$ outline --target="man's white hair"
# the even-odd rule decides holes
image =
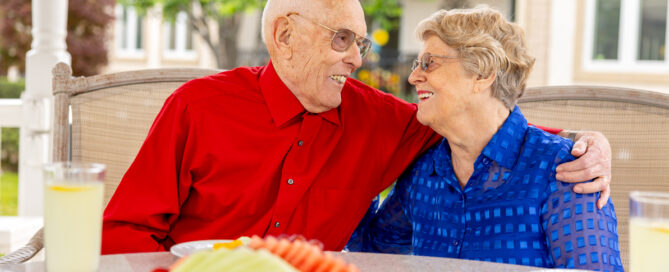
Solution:
[[[261,30],[262,39],[267,45],[267,40],[271,38],[266,35],[271,35],[271,30],[273,21],[278,17],[287,15],[290,12],[299,12],[304,9],[306,5],[308,5],[313,1],[318,1],[316,0],[268,0],[263,11],[262,17]]]

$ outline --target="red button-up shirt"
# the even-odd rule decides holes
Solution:
[[[338,108],[319,114],[308,113],[293,94],[281,81],[270,62],[266,67],[240,68],[188,82],[168,98],[153,125],[135,160],[127,171],[104,213],[102,254],[164,250],[176,243],[204,239],[227,239],[253,235],[301,234],[307,238],[321,240],[328,251],[342,249],[375,196],[394,181],[419,153],[438,141],[441,137],[415,119],[416,105],[410,104],[351,79],[347,80],[342,92],[342,103]]]
[[[322,241],[326,250],[342,249],[375,196],[394,181],[422,151],[440,140],[440,136],[418,122],[415,117],[416,105],[407,103],[349,78],[343,88],[341,107],[319,114],[308,113],[293,94],[281,81],[271,63],[266,67],[239,68],[188,82],[166,100],[135,160],[127,171],[104,213],[102,254],[167,250],[176,243],[205,239],[233,239],[240,236],[261,235],[297,234]]]

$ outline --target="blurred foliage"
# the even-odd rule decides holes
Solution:
[[[112,12],[115,4],[115,0],[68,0],[69,4],[67,29],[68,33],[66,40],[68,51],[72,56],[72,65],[73,75],[80,76],[88,76],[98,74],[101,68],[107,64],[107,27],[114,19]]]
[[[6,77],[0,77],[0,98],[20,98],[21,93],[22,93],[25,88],[25,83],[23,79],[20,80],[16,82],[12,82],[8,81]]]
[[[399,27],[399,20],[395,20],[395,18],[399,18],[402,13],[402,8],[400,4],[400,0],[362,0],[361,2],[363,5],[363,9],[367,17],[370,18],[371,22],[378,23],[382,29],[389,31],[393,30]]]
[[[241,12],[249,12],[264,7],[266,0],[117,0],[119,4],[136,7],[141,12],[146,12],[147,9],[161,3],[163,10],[163,16],[172,22],[178,12],[190,9],[194,6],[203,7],[207,17],[212,18],[220,16],[231,16]],[[399,24],[388,19],[401,16],[402,10],[399,0],[361,0],[365,14],[372,19],[372,21],[379,22],[384,29],[389,30],[396,28]]]
[[[184,11],[188,16],[188,22],[196,34],[200,36],[211,50],[215,56],[218,68],[225,69],[230,69],[237,66],[238,53],[237,42],[237,35],[240,29],[242,16],[244,12],[252,11],[264,7],[266,0],[117,0],[120,4],[128,6],[134,6],[140,14],[145,13],[149,9],[158,5],[162,7],[162,17],[168,21],[174,21],[178,13]]]
[[[97,74],[103,66],[107,64],[107,53],[106,40],[107,26],[114,18],[111,13],[116,0],[68,0],[67,38],[66,36],[67,51],[71,53],[73,74],[87,76]],[[1,0],[0,7],[0,75],[6,75],[8,68],[16,65],[21,72],[25,71],[26,53],[30,50],[32,23],[32,17],[31,0]]]
[[[384,203],[383,202],[387,197],[389,193],[394,187],[396,183],[394,183],[392,184],[381,192],[379,195],[380,199],[380,203]]]
[[[17,216],[18,191],[18,175],[14,172],[4,172],[0,174],[0,216]]]
[[[0,164],[3,168],[1,170],[17,172],[18,168],[18,154],[19,128],[2,128],[0,133],[1,137],[0,150]],[[0,99],[5,98],[20,98],[21,93],[25,88],[25,83],[23,80],[15,82],[9,82],[6,78],[0,77]]]
[[[118,3],[128,6],[134,6],[140,13],[144,13],[149,9],[156,6],[161,6],[164,19],[174,21],[178,13],[184,10],[188,15],[189,24],[204,41],[214,54],[219,68],[226,69],[238,66],[237,61],[238,57],[237,38],[241,22],[241,16],[244,12],[248,12],[263,8],[267,0],[118,0]],[[361,0],[366,16],[373,22],[377,23],[383,28],[390,30],[398,27],[399,21],[391,19],[400,17],[402,11],[399,0]]]
[[[158,4],[162,5],[163,18],[173,21],[178,13],[181,11],[192,11],[194,7],[201,8],[207,18],[215,19],[221,17],[229,17],[239,13],[251,11],[264,7],[266,0],[118,0],[118,3],[127,6],[134,6],[141,13],[145,13],[148,9],[157,5]]]
[[[1,171],[7,171],[18,172],[18,162],[19,134],[19,128],[2,128],[1,133],[1,145],[2,149],[0,153],[2,159],[1,163],[2,167]]]
[[[400,95],[401,88],[401,84],[402,84],[400,75],[390,70],[383,69],[379,67],[370,68],[362,68],[358,70],[356,74],[356,78],[370,86],[398,96]]]
[[[31,34],[31,0],[4,0],[0,2],[0,75],[6,75],[9,67],[16,65],[22,71],[24,70],[26,54],[30,48],[30,44],[32,39]]]

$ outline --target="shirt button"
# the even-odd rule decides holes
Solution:
[[[288,179],[287,182],[289,185],[293,185],[294,184],[294,180],[292,179]]]
[[[281,224],[277,221],[274,226],[276,227],[274,228],[278,228],[280,225]]]
[[[298,146],[302,146],[303,145],[303,141],[301,140],[298,141]]]
[[[454,247],[455,246],[458,246],[459,245],[459,241],[457,240],[453,242]]]

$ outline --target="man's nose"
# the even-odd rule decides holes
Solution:
[[[358,47],[354,42],[346,51],[346,55],[343,60],[346,63],[351,65],[356,69],[358,69],[362,64],[362,57],[360,51]]]

